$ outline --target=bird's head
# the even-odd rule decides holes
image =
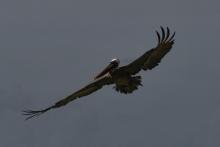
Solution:
[[[118,67],[120,63],[120,60],[116,58],[113,58],[107,66],[96,76],[95,77],[94,79],[97,79],[101,77],[107,73]]]
[[[120,60],[116,58],[114,58],[110,61],[110,65],[111,64],[115,67],[113,68],[117,68],[119,66],[120,62]]]

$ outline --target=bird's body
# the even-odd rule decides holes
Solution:
[[[27,110],[23,111],[25,115],[29,116],[26,118],[29,119],[35,116],[37,116],[48,111],[49,110],[54,108],[58,108],[65,105],[70,102],[76,99],[90,94],[100,89],[105,85],[108,85],[115,84],[114,89],[118,92],[126,94],[131,93],[136,90],[137,90],[139,86],[142,86],[141,80],[141,76],[135,76],[139,71],[144,70],[150,70],[157,66],[160,62],[163,57],[169,52],[172,47],[173,43],[174,45],[174,41],[175,31],[170,37],[170,31],[168,27],[166,31],[161,27],[162,35],[162,37],[156,30],[156,32],[158,39],[158,43],[156,47],[146,52],[141,56],[129,64],[121,67],[119,67],[120,62],[119,59],[112,59],[109,65],[96,76],[95,75],[94,81],[77,91],[63,99],[57,102],[53,105],[45,109],[36,111],[31,110]]]
[[[118,68],[113,71],[111,75],[113,80],[115,84],[115,86],[113,88],[117,91],[121,93],[127,94],[128,93],[132,93],[133,91],[138,89],[138,86],[142,86],[141,81],[141,76],[134,76],[128,73],[124,70],[122,69],[124,68]]]

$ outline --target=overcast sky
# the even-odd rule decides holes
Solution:
[[[0,116],[0,147],[7,147],[101,147],[220,147],[220,107],[219,84],[220,75],[219,56],[220,12],[219,8],[220,4],[219,0],[186,0],[182,1],[170,0],[108,0],[18,0],[0,0]],[[143,76],[143,87],[128,96],[115,92],[110,85],[93,94],[73,102],[62,108],[51,111],[35,119],[25,122],[20,110],[27,109],[40,109],[51,105],[62,98],[74,92],[91,81],[95,74],[108,64],[111,58],[117,57],[125,64],[139,56],[156,45],[156,39],[155,30],[159,29],[160,25],[170,27],[171,31],[176,31],[175,44],[172,51],[164,58],[159,66],[152,71],[139,73]]]

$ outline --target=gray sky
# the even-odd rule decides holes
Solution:
[[[220,2],[216,0],[197,0],[193,1],[189,0],[180,1],[172,0],[163,1],[159,0],[114,0],[108,1],[102,0],[36,0],[19,0],[0,0],[0,65],[1,69],[0,84],[0,146],[5,147],[61,147],[68,147],[72,146],[81,147],[132,147],[136,146],[163,147],[219,147],[220,120],[219,77],[220,73],[219,56],[220,12],[219,8]],[[155,31],[161,25],[170,27],[172,31],[176,30],[175,44],[172,51],[166,56],[158,67],[149,72],[141,72],[144,86],[131,95],[123,95],[116,92],[110,87],[106,87],[91,95],[71,103],[65,107],[51,111],[36,119],[25,121],[20,112],[24,109],[40,109],[51,105],[58,100],[80,88],[92,80],[93,76],[107,64],[111,58],[117,57],[123,60],[134,59],[156,45],[156,38]]]

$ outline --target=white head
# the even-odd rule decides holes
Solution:
[[[110,63],[115,64],[118,66],[120,64],[120,60],[116,58],[113,58]]]

